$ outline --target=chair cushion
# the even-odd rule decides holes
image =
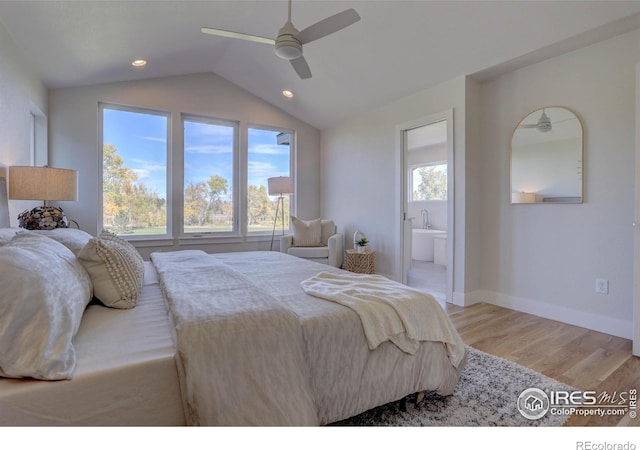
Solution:
[[[328,245],[328,239],[336,233],[336,228],[335,224],[333,220],[321,220],[321,241],[322,245]]]
[[[290,255],[302,258],[329,258],[329,251],[328,247],[292,247],[287,250]]]
[[[317,219],[308,221],[302,220],[291,215],[291,224],[293,237],[292,246],[297,247],[314,247],[322,245],[321,238],[321,219]]]

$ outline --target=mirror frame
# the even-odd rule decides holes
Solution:
[[[509,165],[510,171],[510,181],[509,186],[510,204],[579,204],[584,202],[584,129],[582,121],[576,113],[569,108],[562,106],[546,106],[530,112],[521,119],[516,126],[511,136],[510,149],[509,153],[510,157]],[[545,110],[554,110],[560,109],[570,114],[576,119],[579,129],[579,134],[580,150],[577,171],[576,175],[580,175],[580,193],[579,197],[575,196],[560,196],[556,197],[542,198],[534,192],[515,192],[513,187],[514,185],[514,140],[516,133],[524,122],[531,116],[536,117],[540,117]],[[517,202],[516,194],[522,198]]]

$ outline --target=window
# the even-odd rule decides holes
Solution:
[[[102,227],[119,235],[165,235],[170,234],[167,198],[168,172],[169,113],[143,109],[100,104],[102,122],[101,136],[102,144]]]
[[[437,162],[410,167],[410,181],[411,195],[408,197],[413,201],[447,200],[447,162]]]
[[[171,113],[162,111],[104,103],[100,105],[100,137],[102,156],[102,199],[100,203],[103,229],[134,238],[170,237],[175,239],[218,238],[231,242],[250,237],[258,241],[265,235],[271,236],[274,226],[289,231],[290,195],[285,196],[282,203],[268,192],[268,179],[272,177],[292,177],[295,134],[293,130],[279,129],[267,126],[240,127],[240,122],[185,113],[181,113],[182,144],[171,150]],[[171,219],[182,222],[172,227]],[[171,179],[179,188],[171,189]]]
[[[235,182],[238,127],[237,123],[184,115],[183,119],[184,137],[184,209],[183,230],[185,234],[206,234],[213,233],[238,234],[237,226],[238,204],[234,188],[238,184]]]
[[[284,217],[284,231],[289,231],[290,202],[290,195],[284,195],[282,204],[278,205],[278,197],[268,196],[268,178],[281,176],[290,177],[292,160],[291,155],[291,131],[255,127],[248,129],[247,186],[247,231],[254,234],[272,232],[275,224],[278,230],[282,230]],[[278,206],[278,213],[276,219],[276,210]]]

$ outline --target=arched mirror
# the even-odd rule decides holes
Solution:
[[[513,134],[511,145],[511,203],[581,203],[583,199],[582,188],[583,131],[581,121],[571,110],[561,107],[548,107],[533,112],[525,117],[516,128]]]

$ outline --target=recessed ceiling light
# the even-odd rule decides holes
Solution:
[[[293,92],[292,92],[288,90],[283,90],[282,93],[282,95],[288,98],[292,98],[294,96]]]
[[[146,65],[147,63],[147,61],[143,59],[137,59],[131,62],[132,66],[137,67],[141,67]]]

